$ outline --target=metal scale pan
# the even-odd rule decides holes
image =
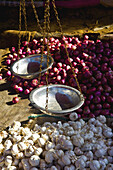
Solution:
[[[83,96],[81,96],[80,92],[76,89],[69,86],[64,85],[60,85],[57,84],[53,85],[49,85],[48,88],[49,92],[48,93],[48,113],[46,113],[46,108],[45,110],[46,102],[46,92],[47,86],[45,86],[38,88],[34,89],[30,94],[29,98],[32,105],[36,108],[40,110],[44,113],[49,115],[58,116],[58,115],[60,116],[67,115],[67,114],[76,110],[82,106],[84,102],[84,100]]]
[[[34,54],[36,55],[31,55],[27,57],[20,59],[12,64],[11,69],[12,73],[15,75],[20,77],[24,79],[32,79],[39,76],[40,72],[39,70],[40,68],[41,59],[41,55],[40,55]],[[52,57],[50,55],[49,58],[49,66],[47,69],[47,55],[43,55],[42,65],[42,69],[41,74],[45,73],[47,70],[48,69],[51,67],[54,61]]]

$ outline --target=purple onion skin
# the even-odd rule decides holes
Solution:
[[[99,96],[95,96],[93,100],[94,103],[96,104],[100,103],[101,100]]]
[[[113,104],[113,97],[111,96],[107,96],[107,102]]]

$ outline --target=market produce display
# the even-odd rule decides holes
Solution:
[[[92,170],[113,170],[113,143],[112,136],[113,138],[113,133],[111,128],[107,126],[105,116],[102,115],[96,118],[92,118],[86,123],[82,118],[77,121],[70,121],[63,123],[61,121],[50,123],[51,122],[46,122],[42,125],[35,124],[33,128],[31,129],[27,127],[22,126],[20,122],[15,121],[12,126],[8,127],[8,130],[4,130],[0,132],[0,166],[1,170],[5,170],[7,169],[14,170],[18,169],[27,170],[38,170],[38,169],[42,170],[46,169],[47,170],[73,170],[77,169],[82,170],[82,169],[87,170],[90,168]],[[33,120],[29,120],[31,124]]]
[[[77,88],[77,84],[71,70],[70,63],[66,54],[64,42],[66,43],[67,48],[70,58],[70,60],[74,68],[74,71],[76,75],[85,98],[85,102],[83,106],[79,109],[77,111],[79,117],[94,117],[99,115],[112,116],[113,118],[113,41],[107,41],[98,40],[94,41],[89,39],[89,38],[86,34],[83,39],[76,37],[71,37],[55,38],[51,37],[49,41],[49,46],[50,52],[54,60],[53,66],[49,69],[49,73],[48,78],[49,84],[63,84]],[[27,55],[36,54],[41,54],[42,45],[43,41],[43,38],[38,39],[34,39],[30,42],[24,41],[19,51],[19,56],[15,48],[16,47],[12,47],[11,52],[7,57],[5,61],[5,65],[7,65],[8,71],[4,73],[0,74],[0,79],[5,76],[7,80],[12,82],[12,88],[18,93],[22,92],[25,94],[29,94],[34,88],[42,86],[46,84],[46,73],[41,76],[41,81],[39,85],[38,81],[38,77],[32,80],[28,80],[22,79],[11,74],[10,68],[13,63],[20,58],[26,57]],[[44,54],[47,54],[47,39],[45,39],[45,45]]]

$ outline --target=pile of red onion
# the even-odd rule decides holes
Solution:
[[[92,41],[94,40],[89,40],[86,34],[82,40],[76,37],[64,37],[61,39],[55,38],[50,38],[49,42],[49,46],[50,52],[53,58],[54,58],[54,62],[53,67],[49,69],[48,82],[54,84],[62,84],[70,86],[77,88],[77,84],[72,73],[66,52],[64,42],[66,43],[67,48],[72,64],[75,69],[75,75],[77,76],[82,92],[85,97],[85,103],[81,108],[77,110],[78,115],[83,118],[88,117],[93,117],[97,116],[101,114],[107,116],[113,116],[113,41],[106,42],[100,40]],[[11,74],[10,67],[12,63],[20,58],[26,57],[26,55],[36,54],[40,54],[42,46],[43,39],[41,38],[37,40],[35,39],[31,42],[24,41],[19,51],[19,58],[15,48],[16,47],[12,47],[11,52],[7,57],[5,64],[7,65],[8,71],[4,75],[0,74],[0,80],[4,76],[6,76],[8,81],[10,80],[12,82],[12,86],[17,93],[25,92],[23,94],[29,94],[33,89],[37,87],[38,83],[38,79],[28,80],[22,79]],[[41,77],[41,81],[39,87],[46,84],[46,73]],[[45,45],[44,53],[47,54],[47,46]],[[45,39],[45,44],[47,44],[47,39]]]

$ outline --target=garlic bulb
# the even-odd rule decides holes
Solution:
[[[21,162],[24,169],[25,170],[29,170],[30,168],[29,160],[27,159],[22,159]]]
[[[36,148],[38,147],[34,147],[34,151],[35,155],[39,155],[38,156],[43,152],[43,149],[40,147]]]
[[[18,144],[14,144],[12,147],[11,151],[12,155],[17,155],[19,152]]]
[[[5,161],[5,165],[7,166],[11,166],[12,162],[12,157],[10,156],[6,156]]]
[[[66,165],[70,165],[71,164],[71,160],[70,160],[68,155],[65,155],[61,157],[61,159],[65,166]]]
[[[103,170],[105,170],[106,166],[105,162],[101,160],[99,160],[100,165],[100,169]]]
[[[55,144],[49,141],[48,141],[45,146],[45,149],[48,150],[53,149],[55,146]]]
[[[102,123],[104,123],[102,124],[106,123],[106,117],[102,115],[101,114],[98,118],[97,116],[97,120],[98,120]]]
[[[63,142],[62,140],[62,145],[60,146],[64,149],[69,150],[73,150],[73,146],[72,142],[68,140],[64,140]]]
[[[24,142],[20,142],[19,141],[18,146],[20,150],[21,151],[25,151],[23,150],[27,149],[27,147],[25,143]]]
[[[37,133],[33,133],[30,138],[31,138],[32,141],[33,139],[34,144],[40,137],[41,136]]]
[[[53,154],[51,151],[47,151],[49,152],[46,152],[45,157],[45,161],[48,163],[52,163],[54,159]]]
[[[113,156],[113,145],[108,151],[109,155],[112,156]]]
[[[40,159],[38,155],[32,155],[29,160],[30,165],[33,166],[38,166],[39,165]]]
[[[113,170],[113,164],[109,164],[106,166],[106,170]]]
[[[4,146],[1,142],[0,145],[0,154],[3,152]]]
[[[41,137],[46,141],[50,140],[49,139],[49,136],[46,134],[41,134]]]
[[[28,146],[30,147],[26,149],[25,152],[24,152],[26,157],[29,157],[33,155],[34,151],[34,150],[32,146]]]
[[[64,169],[65,170],[76,170],[75,166],[73,165],[67,165],[69,166],[65,166]]]
[[[79,147],[75,147],[74,149],[74,153],[77,155],[82,155],[83,153]]]
[[[12,166],[8,167],[8,170],[17,170],[17,167],[15,166]]]
[[[0,132],[0,136],[4,139],[8,137],[8,133],[7,132],[3,130],[3,131]]]
[[[85,154],[87,158],[89,161],[93,160],[93,153],[94,152],[90,151]]]
[[[97,149],[95,153],[95,154],[97,157],[101,157],[105,155],[107,150],[104,148],[100,148],[102,149]]]
[[[51,166],[50,170],[57,170],[57,167],[55,166]]]
[[[113,133],[112,132],[108,130],[104,130],[103,133],[104,136],[108,138],[113,137]]]
[[[81,129],[81,122],[77,121],[73,124],[73,126],[74,130],[78,130]]]
[[[6,150],[11,148],[12,144],[11,140],[7,139],[4,143],[4,146]]]
[[[73,145],[80,147],[84,144],[84,139],[81,137],[74,136],[73,139]]]
[[[38,170],[38,168],[34,167],[33,167],[29,170]]]
[[[86,164],[84,160],[82,159],[78,159],[75,163],[76,168],[81,169],[85,168]]]
[[[95,160],[92,160],[90,163],[90,169],[93,170],[100,170],[100,165],[99,161]]]
[[[19,164],[19,159],[15,158],[12,164],[14,166],[18,166]]]
[[[16,158],[19,159],[25,158],[24,157],[24,153],[22,152],[20,152],[16,154]]]
[[[3,167],[5,162],[5,158],[6,157],[2,156],[0,158],[0,167]]]
[[[44,146],[46,142],[43,138],[39,138],[38,141],[39,146],[42,147]]]
[[[46,164],[45,160],[41,159],[40,160],[40,164],[39,162],[40,166],[40,169],[43,170],[45,167],[46,169]]]
[[[73,121],[78,119],[78,114],[76,112],[72,112],[69,116],[70,120],[72,120]]]

